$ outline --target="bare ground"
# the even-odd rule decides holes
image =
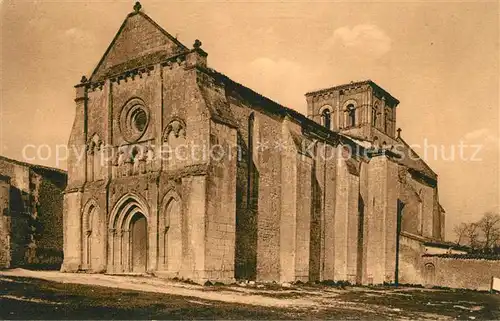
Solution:
[[[340,288],[317,285],[303,285],[284,288],[276,285],[230,286],[202,286],[143,276],[116,276],[97,274],[75,274],[52,271],[33,271],[21,269],[0,271],[0,318],[5,319],[214,319],[323,319],[329,318],[342,319],[426,319],[433,320],[456,319],[472,320],[500,318],[500,295],[472,291],[407,288],[380,288],[354,287]]]

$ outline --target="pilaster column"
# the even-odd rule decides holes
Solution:
[[[116,230],[113,228],[109,228],[111,229],[108,229],[108,242],[107,267],[107,271],[110,272],[114,272],[115,270],[115,238]]]
[[[122,235],[122,243],[125,250],[123,269],[124,272],[132,272],[132,252],[131,231],[129,230],[124,230]]]

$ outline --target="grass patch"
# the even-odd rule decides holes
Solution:
[[[294,319],[304,317],[296,312],[278,308],[263,308],[258,306],[211,301],[198,298],[111,288],[106,287],[75,284],[66,284],[35,279],[12,277],[3,277],[12,281],[0,280],[0,318],[5,319],[145,319],[214,319],[218,318],[227,319]],[[33,302],[29,300],[42,302]]]

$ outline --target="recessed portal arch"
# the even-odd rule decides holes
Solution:
[[[148,267],[149,239],[148,241],[149,231],[149,224],[148,207],[141,197],[131,193],[122,196],[113,209],[110,216],[109,227],[111,232],[109,238],[110,264],[113,268],[113,272],[126,272],[143,273],[147,271]]]

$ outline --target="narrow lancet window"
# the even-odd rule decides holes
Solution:
[[[322,112],[322,122],[324,126],[328,129],[331,129],[331,114],[330,110],[326,109]]]
[[[354,105],[351,104],[347,106],[348,119],[348,123],[349,127],[353,127],[356,126],[356,115],[355,110],[356,112]]]

